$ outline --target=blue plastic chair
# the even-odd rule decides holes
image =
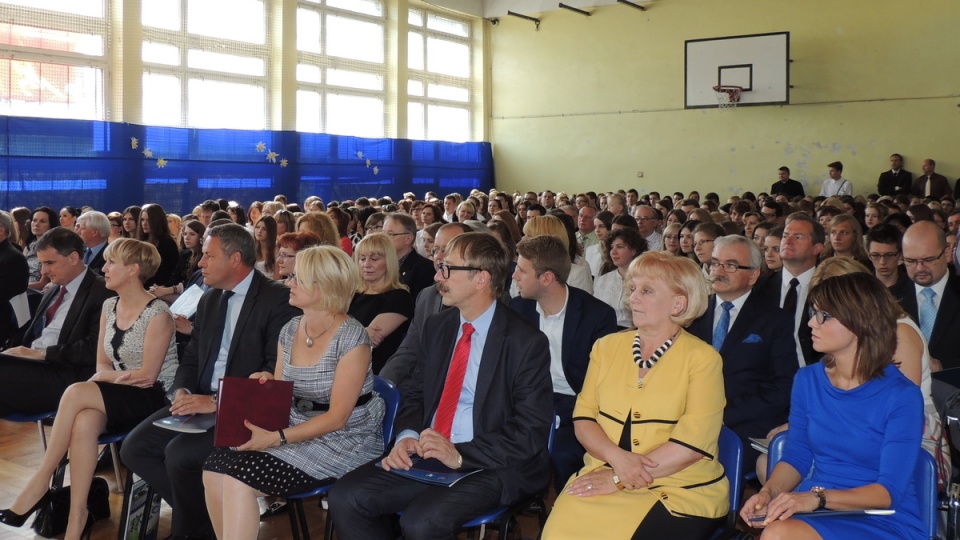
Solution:
[[[400,394],[395,384],[388,380],[375,375],[374,380],[374,391],[384,400],[386,408],[382,426],[385,452],[393,438],[394,424],[398,410],[400,399]],[[290,506],[289,517],[294,540],[310,540],[309,531],[302,500],[316,496],[325,497],[335,483],[331,483],[311,491],[286,497]],[[333,521],[329,511],[326,518],[325,531],[324,540],[331,540],[333,535]]]
[[[123,432],[119,433],[108,433],[100,435],[98,439],[98,444],[108,446],[110,450],[115,474],[118,493],[124,493],[124,480],[121,474],[119,452],[118,454],[117,444],[123,441],[127,436],[129,432]]]
[[[724,525],[717,530],[710,538],[715,540],[737,536],[736,526],[742,494],[744,477],[743,473],[744,463],[744,454],[742,441],[738,435],[727,427],[723,426],[720,431],[718,443],[719,450],[718,459],[723,468],[729,483],[729,509]]]
[[[12,413],[2,418],[10,422],[25,423],[37,423],[39,434],[44,451],[46,452],[47,444],[43,421],[55,418],[56,411],[51,411],[47,412],[34,414],[16,413]]]

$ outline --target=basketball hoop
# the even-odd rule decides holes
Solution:
[[[739,86],[727,85],[719,85],[711,87],[716,95],[719,109],[723,109],[736,108],[740,98],[743,88]]]

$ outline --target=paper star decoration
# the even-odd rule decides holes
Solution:
[[[357,157],[361,159],[363,159],[363,153],[362,151],[358,151],[357,153]]]
[[[275,164],[278,156],[278,153],[271,151],[269,151],[266,158],[267,160],[268,161]]]
[[[139,142],[137,138],[132,136],[130,140],[131,144],[131,148],[133,149],[137,149],[139,144]]]
[[[153,153],[150,149],[146,148],[145,148],[142,153],[147,158],[151,158],[153,157]]]
[[[373,168],[373,174],[376,175],[379,173],[379,167],[375,166]]]
[[[168,161],[162,158],[158,158],[156,164],[158,168],[164,168]]]
[[[371,167],[372,163],[370,159],[367,159],[366,162],[366,166],[367,168]]]
[[[257,143],[256,148],[257,152],[261,153],[265,151],[266,147],[265,143],[261,141]]]
[[[288,160],[286,159],[281,159],[280,161],[280,165],[282,168],[287,167],[288,163]]]

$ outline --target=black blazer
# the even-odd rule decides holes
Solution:
[[[960,277],[950,272],[937,313],[928,348],[931,356],[939,360],[944,368],[953,368],[960,367]],[[904,311],[919,325],[918,307],[915,284],[911,280],[907,279],[901,281],[891,289]]]
[[[7,344],[7,340],[16,336],[19,326],[15,320],[13,308],[8,301],[26,292],[29,279],[29,271],[25,256],[18,248],[6,240],[0,241],[0,348]]]
[[[880,174],[878,181],[878,192],[881,196],[884,195],[894,196],[900,194],[910,194],[913,180],[913,174],[901,168],[895,176],[891,169]]]
[[[251,269],[253,277],[250,287],[242,305],[237,325],[233,333],[225,375],[229,376],[246,377],[257,371],[274,372],[280,330],[293,317],[300,314],[300,310],[289,305],[289,289],[279,283],[265,278],[260,272]],[[172,389],[184,388],[193,393],[210,394],[210,388],[201,388],[199,379],[215,348],[219,348],[220,342],[213,343],[219,332],[214,330],[226,322],[219,319],[218,307],[223,291],[219,289],[209,289],[202,297],[199,303],[192,334],[178,368]]]
[[[414,248],[405,258],[399,266],[400,276],[401,282],[409,287],[412,298],[416,299],[422,290],[433,285],[436,271],[432,262],[419,254]]]
[[[106,245],[96,253],[87,266],[87,268],[91,270],[100,276],[104,276],[103,267],[105,263],[104,254],[106,247]]]
[[[813,349],[812,336],[812,331],[808,325],[809,319],[808,309],[810,305],[807,301],[801,312],[801,318],[797,332],[798,339],[804,358],[804,362],[808,365],[817,362],[821,355]],[[753,293],[758,293],[765,298],[765,304],[771,307],[780,308],[780,297],[783,275],[783,270],[775,272],[756,284],[753,289]]]
[[[501,504],[508,504],[539,491],[547,486],[551,475],[547,441],[553,418],[553,398],[550,372],[549,345],[546,337],[525,319],[505,305],[497,301],[494,315],[484,347],[477,381],[473,413],[473,440],[455,444],[466,468],[480,468],[496,472],[502,483]],[[439,403],[446,376],[453,353],[460,322],[460,310],[449,309],[430,316],[422,329],[417,362],[412,383],[404,397],[395,425],[397,434],[408,429],[420,432],[430,425]]]
[[[785,183],[778,181],[773,183],[771,187],[771,195],[777,196],[775,195],[783,194],[789,198],[806,196],[803,186],[800,182],[793,179],[788,179]]]
[[[96,367],[96,349],[98,341],[102,306],[106,299],[116,295],[113,291],[106,289],[104,279],[88,269],[84,269],[85,274],[76,295],[71,304],[56,345],[46,348],[46,362],[51,365],[74,371],[79,380],[92,376]],[[34,341],[34,329],[59,292],[59,287],[52,287],[45,292],[34,317],[28,326],[25,334],[24,345],[28,346]]]
[[[769,430],[786,422],[788,417],[793,378],[799,367],[791,317],[780,308],[770,305],[760,293],[752,292],[747,298],[729,331],[719,352],[723,360],[723,376],[727,403],[724,412],[724,425],[730,428],[744,439],[748,437],[765,437]],[[692,323],[688,331],[708,344],[712,342],[717,298],[715,294],[710,297],[707,311]]]
[[[594,343],[599,339],[618,330],[616,314],[613,308],[589,294],[575,287],[568,286],[569,297],[564,322],[561,360],[566,380],[573,390],[578,393],[582,390],[583,383]],[[537,304],[535,300],[522,298],[518,296],[510,300],[510,307],[525,317],[535,326],[539,328],[539,314],[536,308]]]

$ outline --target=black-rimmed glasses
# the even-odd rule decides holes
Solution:
[[[809,318],[816,320],[818,325],[823,325],[827,321],[835,318],[827,312],[810,307],[808,310]]]
[[[438,267],[442,277],[449,280],[451,271],[459,270],[462,271],[480,271],[483,269],[478,267],[462,266],[453,266],[443,262],[438,263]]]
[[[932,257],[928,257],[920,259],[915,259],[903,257],[903,261],[906,265],[915,266],[919,264],[929,265],[934,262],[938,261],[944,254],[947,248],[945,248],[936,256]]]
[[[709,271],[713,271],[722,267],[726,273],[734,273],[738,270],[753,270],[753,267],[741,265],[736,262],[721,262],[717,260],[712,260],[706,263],[706,264]]]

